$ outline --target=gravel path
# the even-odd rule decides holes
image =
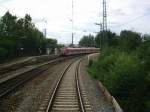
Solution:
[[[97,84],[97,80],[91,77],[87,72],[87,58],[83,60],[80,66],[80,74],[79,76],[82,81],[83,79],[83,83],[88,94],[87,94],[91,105],[92,107],[92,111],[95,112],[113,112],[113,109],[111,104],[107,102],[103,94],[100,90],[98,85]]]
[[[52,87],[56,84],[57,78],[60,74],[70,62],[71,61],[67,61],[56,65],[54,65],[47,71],[46,71],[39,76],[30,81],[23,86],[25,87],[20,87],[20,90],[19,88],[8,96],[6,98],[0,99],[0,112],[36,112],[41,102],[48,90],[47,88],[54,88]]]

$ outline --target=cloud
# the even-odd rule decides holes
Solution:
[[[149,0],[127,0],[123,1],[119,0],[112,0],[108,2],[108,19],[109,23],[108,25],[110,29],[116,32],[120,32],[123,29],[133,29],[139,32],[140,32],[144,33],[149,32],[149,28],[150,24],[148,21],[149,21],[150,9],[150,4]],[[111,24],[114,23],[116,24]],[[146,26],[148,27],[145,27]]]
[[[5,3],[13,0],[0,0],[0,3]]]
[[[126,16],[128,14],[121,9],[115,9],[111,11],[111,15],[122,16]]]
[[[0,0],[0,11],[1,9],[0,15],[2,16],[7,10],[8,9],[16,15],[23,18],[26,13],[30,14],[37,27],[42,31],[46,28],[47,30],[47,37],[50,37],[57,38],[60,43],[71,43],[72,24],[70,20],[72,19],[72,0]],[[149,22],[150,4],[149,0],[107,0],[108,25],[108,28],[112,30],[113,31],[118,32],[123,29],[133,29],[144,33],[149,31],[150,27],[149,29],[150,24]],[[94,24],[102,22],[102,0],[73,0],[74,2],[74,28],[75,36],[74,34],[75,39],[74,39],[76,44],[77,43],[83,35],[87,35],[87,34],[91,33],[95,35],[94,32],[98,32],[100,28]],[[136,18],[145,14],[147,15],[138,19]],[[44,22],[43,19],[47,20],[47,23]],[[4,7],[1,6],[3,5]],[[124,24],[126,25],[121,25]]]

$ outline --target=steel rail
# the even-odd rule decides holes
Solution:
[[[75,76],[76,80],[76,84],[78,96],[78,100],[80,109],[81,112],[86,112],[85,107],[84,105],[82,96],[81,91],[79,80],[78,74],[79,76],[79,70],[80,64],[82,60],[83,59],[79,60],[78,64],[76,68],[76,72]]]
[[[70,67],[74,62],[71,63],[66,67],[65,72],[64,70],[60,77],[54,89],[54,90],[50,99],[47,107],[46,112],[50,112],[50,111],[52,108],[53,103],[58,89],[61,81],[62,81],[63,77]]]
[[[79,61],[76,67],[75,73],[75,77],[76,89],[78,99],[78,103],[80,112],[86,112],[85,109],[82,96],[80,87],[78,75],[79,69],[79,67],[81,60],[77,60]],[[53,92],[48,104],[47,109],[46,107],[46,112],[51,112],[54,101],[56,97],[57,92],[61,82],[67,71],[68,71],[72,64],[75,64],[73,63],[77,61],[75,61],[71,63],[66,67],[65,72],[64,70],[59,79],[60,80],[58,80]]]
[[[4,97],[6,95],[12,91],[16,88],[20,86],[31,79],[39,75],[36,74],[40,74],[45,71],[49,68],[49,64],[57,63],[64,60],[72,58],[70,57],[62,57],[64,58],[60,58],[52,60],[48,62],[44,63],[40,65],[35,68],[33,68],[33,69],[19,75],[13,78],[9,79],[4,82],[1,82],[0,85],[0,98]]]

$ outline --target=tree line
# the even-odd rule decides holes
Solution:
[[[6,12],[0,19],[0,61],[7,59],[13,58],[21,56],[39,55],[47,53],[46,52],[46,48],[49,47],[52,52],[57,45],[57,40],[48,38],[45,37],[42,32],[37,29],[32,21],[32,19],[30,15],[26,14],[25,17],[21,18],[16,17],[18,16],[13,15],[9,12]]]
[[[110,31],[101,32],[92,40],[96,43],[95,46],[97,47],[101,44],[101,52],[99,56],[97,61],[95,62],[90,61],[88,72],[94,77],[101,81],[103,84],[117,100],[125,112],[149,112],[150,108],[150,91],[149,93],[150,87],[150,35],[147,34],[143,35],[140,33],[127,30],[123,30],[119,35]],[[83,45],[82,42],[85,38],[84,36],[80,41],[80,45]]]

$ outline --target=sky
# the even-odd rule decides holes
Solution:
[[[58,40],[58,43],[65,44],[70,44],[71,42],[72,28],[72,0],[0,0],[0,16],[3,16],[6,12],[8,10],[13,14],[19,17],[19,18],[24,17],[25,14],[30,14],[37,28],[39,28],[41,32],[42,30],[46,28],[47,32],[47,38],[53,38]],[[150,33],[150,24],[149,20],[150,16],[150,1],[148,0],[106,0],[107,2],[107,15],[108,29],[109,29],[114,32],[118,33],[122,30],[126,29],[127,30],[132,30],[137,32],[146,33]],[[102,5],[103,0],[73,0],[74,6],[73,11],[74,15],[73,17],[74,23],[73,27],[74,37],[74,43],[77,44],[82,37],[89,34],[96,35],[96,32],[98,32],[100,28],[94,24],[102,22],[102,10],[103,12]]]

